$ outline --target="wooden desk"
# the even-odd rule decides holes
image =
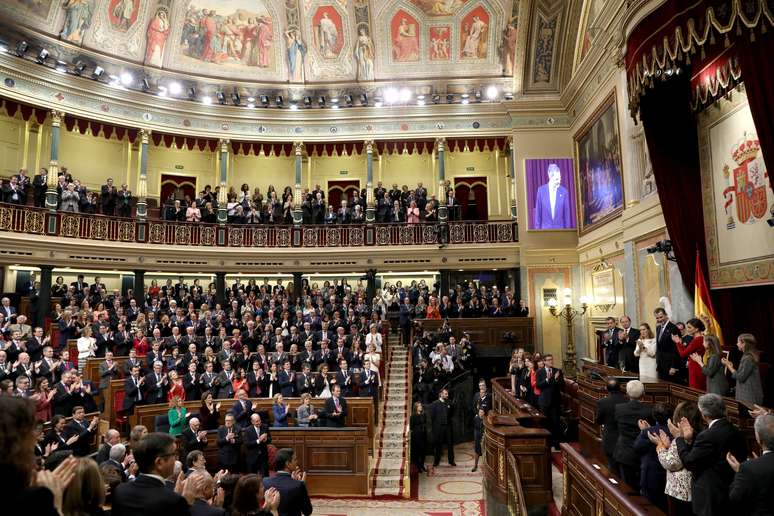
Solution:
[[[483,466],[485,491],[501,504],[506,504],[508,497],[508,479],[506,475],[506,452],[511,452],[516,460],[524,498],[527,505],[547,505],[552,499],[551,470],[551,460],[549,450],[550,432],[542,428],[530,428],[522,426],[512,416],[498,416],[491,412],[484,420],[485,431],[482,444],[485,458]],[[511,418],[511,424],[501,424],[501,418]]]
[[[372,398],[347,398],[348,410],[346,421],[347,427],[365,429],[368,440],[367,453],[373,453],[373,440],[375,431],[374,418],[374,407]],[[134,412],[129,418],[130,427],[137,425],[145,425],[151,432],[155,427],[155,416],[166,415],[169,410],[169,404],[137,405]],[[273,400],[265,398],[252,398],[254,411],[269,413],[269,425],[273,424],[273,416],[272,412]],[[220,418],[220,424],[222,424],[226,413],[234,404],[236,400],[214,400],[221,403]],[[182,402],[187,409],[189,414],[197,413],[201,405],[201,400]],[[318,410],[324,409],[325,400],[317,398],[313,398],[310,403]],[[293,410],[300,405],[300,398],[285,398]],[[288,418],[292,422],[294,418]]]
[[[636,491],[622,482],[614,483],[610,480],[611,476],[603,463],[588,460],[564,442],[561,446],[563,461],[563,481],[564,489],[562,514],[577,516],[599,516],[603,515],[618,516],[663,516],[663,512],[646,498],[639,495]]]
[[[285,448],[294,448],[299,467],[307,473],[306,484],[310,496],[369,496],[369,461],[368,448],[370,440],[364,427],[354,428],[271,428],[272,445],[278,449]],[[217,441],[217,431],[209,431],[208,436],[208,444],[204,451],[209,469],[214,472],[219,469]]]
[[[545,425],[545,417],[539,410],[523,400],[516,397],[507,391],[510,387],[510,377],[499,377],[491,380],[492,392],[493,412],[500,414],[510,415],[515,417],[522,426],[534,428],[543,428]]]
[[[94,395],[95,402],[98,403],[102,400],[105,394],[101,391],[97,392],[101,380],[99,366],[104,362],[105,358],[88,358],[84,367],[83,374],[84,378],[90,380],[95,388],[93,391],[98,393]],[[120,378],[124,378],[123,370],[125,362],[129,359],[125,356],[123,357],[114,357],[114,361],[118,370]]]
[[[524,347],[530,349],[534,348],[534,337],[535,331],[534,317],[493,317],[491,318],[457,318],[449,319],[449,324],[458,342],[463,332],[468,333],[473,344],[476,356],[482,358],[491,358],[510,357],[514,347]],[[419,319],[415,322],[421,322],[424,329],[433,332],[441,328],[443,320]],[[512,332],[516,343],[503,343],[503,337],[508,332]]]
[[[106,421],[100,420],[96,429],[89,444],[89,449],[90,453],[96,452],[101,441],[101,439],[108,429]],[[85,413],[85,420],[89,422],[95,417],[99,417],[101,413],[97,412]],[[47,422],[43,423],[43,432],[44,434],[48,432],[52,429],[52,425],[51,420]],[[74,419],[70,416],[65,418],[66,424],[67,425]]]

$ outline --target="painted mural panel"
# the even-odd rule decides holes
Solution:
[[[399,10],[394,16],[391,22],[392,46],[392,57],[395,62],[408,62],[419,61],[419,40],[420,26],[416,19],[403,10]]]
[[[599,31],[597,20],[605,0],[587,0],[586,7],[586,15],[584,19],[584,28],[582,26],[580,47],[579,62],[587,55]]]
[[[141,0],[110,0],[108,4],[108,15],[112,28],[115,30],[126,32],[137,22],[140,8]]]
[[[490,19],[489,15],[483,7],[479,5],[471,11],[462,19],[460,27],[460,57],[464,59],[485,59],[487,56],[488,46],[489,24]]]
[[[90,27],[94,12],[94,0],[65,0],[61,7],[65,13],[65,19],[59,36],[64,40],[76,44],[82,44],[84,36]]]
[[[453,16],[470,0],[411,0],[413,4],[420,8],[426,15],[433,16]]]
[[[337,11],[333,6],[321,6],[315,12],[312,18],[312,25],[314,32],[315,47],[318,51],[319,55],[326,59],[334,59],[340,55],[344,42],[344,31],[341,17]]]
[[[450,59],[451,35],[451,26],[447,25],[442,26],[434,26],[429,28],[429,43],[428,47],[429,51],[429,59],[433,61],[447,61]]]
[[[499,49],[499,54],[503,70],[503,75],[508,76],[514,75],[516,70],[516,49],[518,34],[518,28],[520,0],[513,0],[512,10],[511,15],[502,33]]]
[[[538,16],[537,35],[537,39],[535,43],[535,50],[533,74],[533,83],[550,83],[552,75],[556,34],[558,19],[558,14],[547,18],[541,14]]]
[[[274,21],[264,2],[251,0],[192,0],[186,12],[179,43],[182,59],[201,64],[214,65],[221,68],[239,69],[244,67],[273,68]]]
[[[22,11],[41,18],[47,18],[51,10],[54,0],[5,0],[6,8]]]
[[[151,66],[162,67],[164,52],[171,28],[170,24],[169,11],[166,7],[159,7],[148,26],[146,34],[146,43],[145,64]]]

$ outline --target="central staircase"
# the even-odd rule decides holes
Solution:
[[[408,475],[409,459],[406,455],[411,401],[409,397],[409,383],[410,376],[407,350],[400,346],[396,346],[391,349],[391,358],[386,367],[386,382],[384,386],[384,399],[377,438],[372,494],[376,496],[392,496],[403,497],[407,496],[404,477]]]

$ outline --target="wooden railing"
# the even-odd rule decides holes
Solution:
[[[325,248],[379,246],[414,246],[439,244],[439,223],[408,223],[289,226],[285,225],[213,224],[150,220],[145,221],[100,215],[49,211],[44,209],[0,203],[0,232],[7,232],[125,243],[139,243],[161,245],[255,248],[286,248],[290,247]],[[512,221],[468,221],[448,223],[448,244],[489,244],[518,242],[518,224]]]
[[[526,500],[523,491],[517,461],[515,457],[511,451],[506,451],[506,456],[507,468],[506,472],[507,484],[507,505],[510,516],[527,516],[527,511]]]

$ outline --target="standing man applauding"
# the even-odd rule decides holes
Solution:
[[[449,394],[447,389],[443,388],[439,394],[439,398],[430,405],[430,414],[432,433],[432,438],[434,445],[434,461],[433,466],[437,467],[439,464],[443,446],[447,445],[447,456],[449,465],[455,467],[454,446],[452,434],[451,419],[451,405],[448,399]]]
[[[536,371],[536,383],[541,392],[539,396],[538,403],[539,408],[547,418],[549,429],[551,433],[551,445],[558,450],[561,434],[560,418],[561,406],[561,393],[564,383],[563,375],[561,370],[553,367],[553,356],[547,353],[544,358],[545,367]]]
[[[280,498],[278,512],[280,516],[308,516],[314,512],[305,483],[306,474],[298,467],[294,450],[290,448],[285,448],[278,451],[275,458],[275,467],[277,474],[273,477],[263,479],[264,489],[268,490],[274,488],[279,492]]]

